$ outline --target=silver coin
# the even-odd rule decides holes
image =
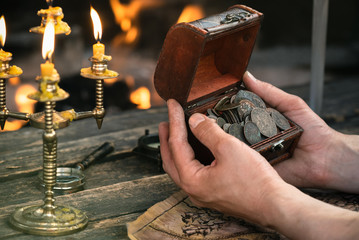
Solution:
[[[216,114],[214,113],[212,109],[207,109],[207,116],[216,116]]]
[[[221,105],[223,105],[230,101],[230,97],[228,96],[226,96],[224,97],[217,102],[213,109],[216,111],[220,111],[217,109],[223,106]]]
[[[227,111],[223,112],[222,111],[221,117],[228,123],[233,123],[231,118],[229,114],[228,115]]]
[[[251,118],[252,122],[256,124],[262,134],[267,137],[272,137],[276,135],[277,133],[277,128],[275,123],[273,119],[270,115],[265,109],[261,108],[254,108],[251,112]]]
[[[225,123],[222,128],[223,128],[223,129],[227,134],[231,125],[230,123]]]
[[[235,123],[236,121],[236,119],[233,113],[234,112],[229,111],[225,111],[226,115],[227,113],[230,119],[230,123]]]
[[[233,109],[228,111],[232,113],[231,114],[234,116],[235,120],[235,123],[240,123],[241,120],[236,109]]]
[[[241,120],[244,120],[250,113],[255,106],[251,101],[244,99],[239,102],[239,106],[237,107],[237,111],[239,116]]]
[[[266,105],[262,99],[259,96],[252,92],[245,90],[239,90],[234,101],[234,103],[237,103],[241,101],[242,100],[248,100],[252,102],[256,107],[265,108],[266,106]]]
[[[229,103],[225,103],[221,105],[216,108],[217,111],[225,111],[237,108],[239,105],[239,103],[231,103],[227,102]]]
[[[258,107],[265,109],[266,108],[266,104],[264,102],[260,97],[253,93],[254,94],[252,100],[253,104]]]
[[[222,128],[223,126],[226,122],[222,117],[218,117],[216,121],[218,125]]]
[[[233,136],[240,140],[245,142],[244,131],[244,127],[237,123],[232,124],[229,128],[228,133]]]
[[[250,121],[249,121],[245,123],[244,128],[244,136],[245,138],[248,142],[251,145],[255,144],[261,141],[262,140],[260,131],[256,124]]]
[[[230,103],[234,103],[234,101],[236,97],[236,95],[233,95],[230,99]]]
[[[290,128],[291,127],[289,122],[281,113],[276,110],[272,108],[271,107],[269,111],[271,112],[270,114],[278,128],[282,130],[286,130]]]
[[[218,117],[217,117],[213,115],[208,115],[207,117],[211,119],[215,119],[213,120],[217,121]]]

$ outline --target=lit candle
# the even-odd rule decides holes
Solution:
[[[50,77],[53,75],[54,69],[54,64],[50,61],[54,50],[55,34],[54,22],[53,20],[49,20],[46,24],[44,32],[42,47],[42,56],[45,61],[46,59],[46,62],[40,65],[41,69],[41,76],[44,77]]]
[[[92,19],[94,30],[94,34],[95,40],[99,41],[93,45],[93,57],[98,59],[101,60],[102,60],[105,53],[105,45],[101,43],[100,42],[100,41],[102,37],[102,27],[100,19],[98,14],[91,6],[91,9],[90,14]]]
[[[6,38],[6,27],[5,20],[4,16],[1,16],[0,21],[0,62],[2,58],[3,59],[6,59],[12,56],[13,55],[9,52],[4,51],[2,48],[4,47]]]
[[[102,58],[105,52],[105,45],[99,42],[97,42],[97,43],[93,45],[93,56],[96,58],[101,58],[102,55]]]

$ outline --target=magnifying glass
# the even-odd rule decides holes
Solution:
[[[65,193],[70,193],[78,191],[84,189],[85,180],[85,176],[83,172],[89,166],[96,161],[103,159],[107,154],[111,153],[114,149],[113,143],[106,142],[98,148],[92,152],[81,162],[76,164],[75,167],[58,167],[56,175],[56,183],[53,188],[54,191]],[[41,184],[44,188],[43,177],[43,172],[39,172],[39,177],[41,180]]]
[[[164,172],[162,166],[162,159],[160,153],[160,143],[158,134],[150,134],[149,130],[147,128],[145,131],[145,135],[141,136],[138,140],[138,144],[136,148],[133,149],[133,152],[139,155],[152,159],[156,161],[158,166],[159,172],[163,173]]]

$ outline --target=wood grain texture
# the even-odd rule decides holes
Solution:
[[[124,224],[125,222],[133,220],[138,214],[143,212],[148,208],[156,203],[165,199],[175,192],[179,190],[166,174],[156,176],[104,186],[67,195],[58,196],[55,202],[59,205],[70,205],[86,212],[89,219],[89,226],[81,232],[70,235],[70,239],[80,239],[87,236],[90,239],[99,239],[88,233],[96,230],[93,228],[99,228],[103,231],[108,228],[112,228],[112,231],[119,231],[127,236],[127,232],[121,230],[120,223]],[[10,205],[1,208],[0,219],[0,239],[19,239],[22,234],[8,226],[7,222],[10,215],[17,207],[32,205],[39,205],[43,202],[39,200],[18,204]],[[57,237],[57,239],[69,239],[69,236]],[[34,239],[37,237],[31,236],[31,238],[20,238],[23,239]],[[125,236],[116,235],[117,239]]]

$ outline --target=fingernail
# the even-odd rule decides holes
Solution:
[[[257,79],[248,71],[245,72],[245,73],[251,80],[255,82]]]
[[[191,128],[196,128],[198,124],[205,120],[205,118],[202,114],[196,113],[192,115],[189,120],[189,124]]]

